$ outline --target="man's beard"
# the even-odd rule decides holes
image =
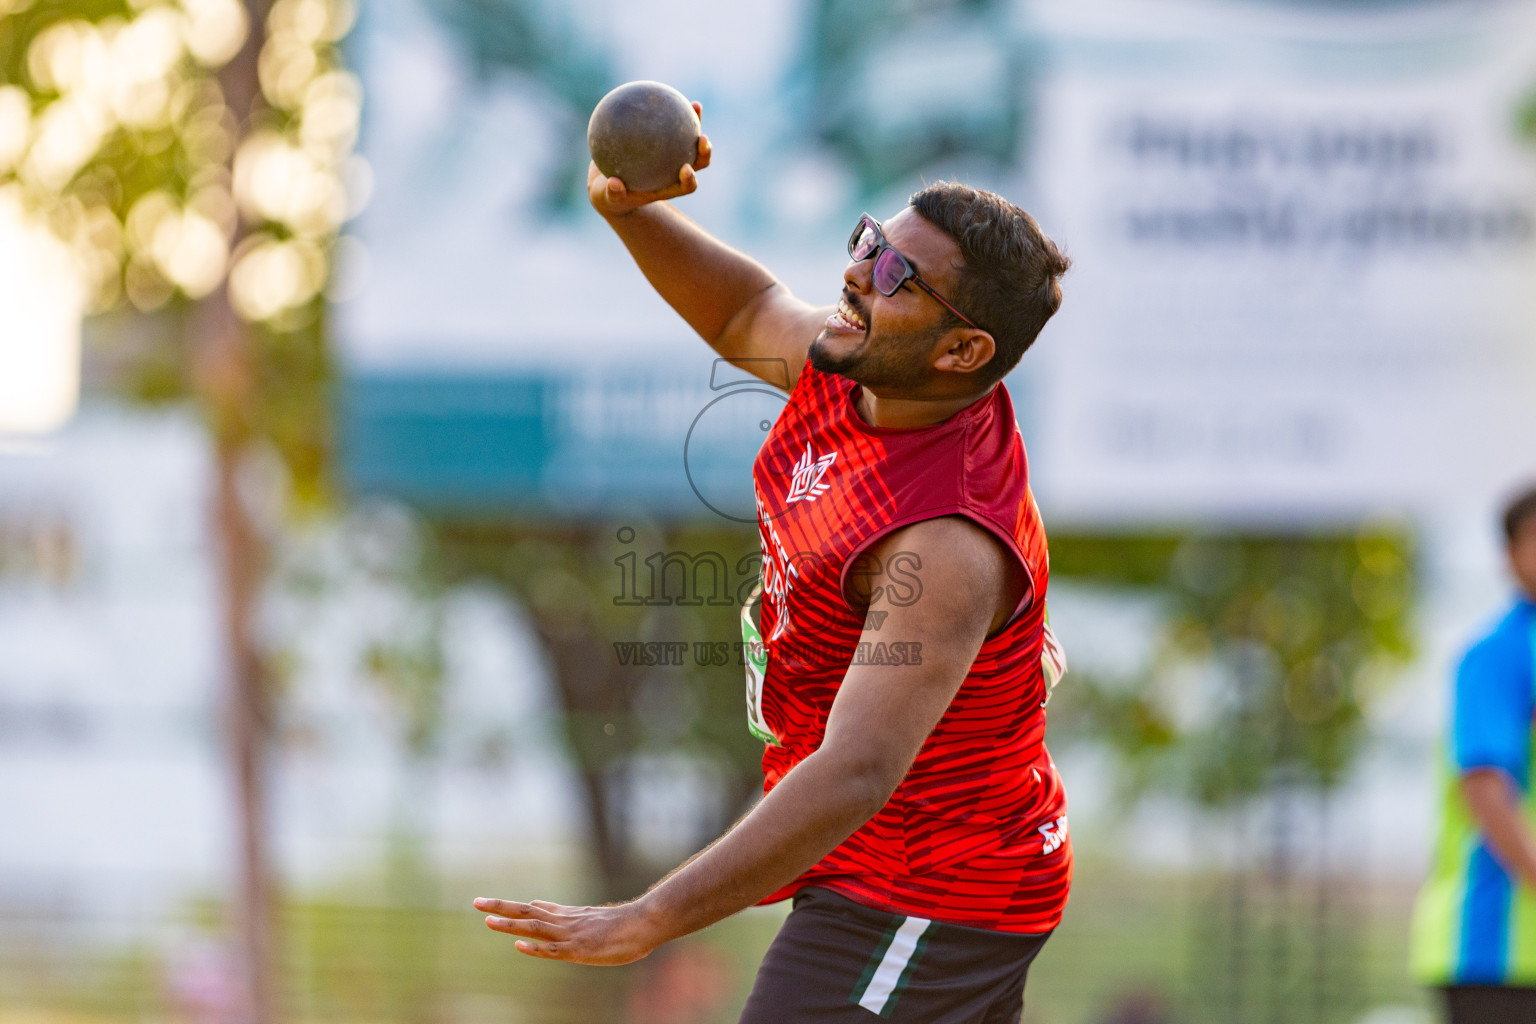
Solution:
[[[920,332],[882,337],[874,348],[868,345],[870,335],[866,332],[864,345],[845,355],[835,355],[822,344],[823,336],[819,335],[809,348],[809,360],[816,370],[845,377],[867,388],[912,389],[927,381],[926,355],[937,338],[947,331],[948,327],[936,327]]]

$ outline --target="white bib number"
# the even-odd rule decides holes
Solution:
[[[1045,614],[1041,662],[1046,692],[1042,707],[1048,702],[1055,689],[1067,671],[1066,655],[1063,647],[1051,628],[1048,609]]]
[[[755,619],[763,588],[760,582],[743,607],[741,615],[746,686],[746,698],[749,730],[758,738],[766,743],[777,746],[781,744],[766,722],[762,708],[763,687],[766,675],[768,652]]]

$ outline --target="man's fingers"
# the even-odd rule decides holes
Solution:
[[[697,150],[697,159],[694,165],[695,170],[701,170],[705,168],[709,165],[712,153],[712,146],[707,136],[702,134],[699,138]]]
[[[668,200],[692,193],[698,189],[697,170],[707,165],[710,151],[707,141],[701,136],[700,156],[696,165],[684,164],[679,170],[677,182],[662,189],[643,191],[629,190],[619,177],[609,177],[605,180],[603,201],[617,209],[631,208],[655,202]],[[594,167],[593,175],[601,175]],[[588,180],[595,182],[596,176]]]
[[[485,912],[507,918],[535,918],[546,919],[550,917],[549,909],[555,906],[541,901],[526,903],[488,898],[478,898],[473,902],[476,908]]]
[[[525,938],[551,940],[565,937],[564,928],[539,918],[511,918],[494,915],[487,915],[486,925],[493,930]]]
[[[518,951],[531,956],[548,959],[558,960],[565,959],[564,953],[565,949],[564,945],[559,943],[542,943],[519,940],[515,943],[515,947]]]
[[[692,101],[691,105],[697,117],[701,120],[702,118],[702,104],[698,101]]]
[[[692,174],[692,168],[685,164],[680,170],[678,182],[663,189],[642,192],[638,191],[627,193],[627,205],[640,205],[669,200],[688,194],[696,188],[696,180],[692,189],[685,184],[688,179],[685,175]]]

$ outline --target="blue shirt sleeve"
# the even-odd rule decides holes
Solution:
[[[1533,701],[1530,648],[1513,642],[1503,629],[1474,646],[1463,659],[1455,678],[1453,718],[1454,760],[1462,772],[1480,768],[1499,768],[1507,772],[1522,788],[1528,787],[1532,732]]]

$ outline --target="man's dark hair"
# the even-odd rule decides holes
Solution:
[[[1536,517],[1536,484],[1522,491],[1507,505],[1503,515],[1503,525],[1507,541],[1513,543],[1528,519]]]
[[[1060,305],[1062,295],[1058,280],[1071,264],[1028,213],[998,195],[954,182],[942,181],[925,186],[911,197],[910,204],[924,219],[946,233],[957,243],[964,261],[953,303],[994,339],[997,351],[988,369],[991,379],[999,379],[1012,370]]]

